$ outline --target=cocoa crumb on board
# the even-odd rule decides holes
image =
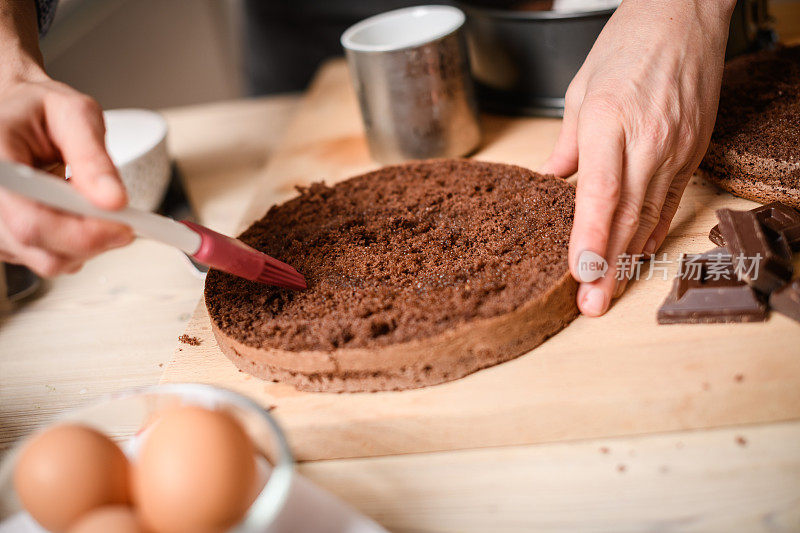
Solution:
[[[193,346],[198,346],[201,344],[201,340],[194,336],[190,336],[186,334],[181,335],[177,339],[182,343],[187,344]]]
[[[742,436],[737,436],[735,440],[738,445],[743,447],[747,445],[747,440]]]
[[[604,446],[599,449],[602,454],[606,454],[610,453],[610,449],[608,447]]]
[[[627,466],[624,464],[619,464],[617,467],[617,471],[621,473],[623,473],[627,470]]]
[[[734,376],[734,380],[739,383],[741,383],[744,379],[744,375],[740,373]]]

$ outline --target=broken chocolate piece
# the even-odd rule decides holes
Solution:
[[[771,240],[768,235],[769,230],[765,230],[756,214],[751,211],[736,211],[728,209],[721,209],[716,212],[719,223],[719,230],[731,255],[735,271],[739,277],[760,292],[768,294],[786,284],[791,278],[793,268],[791,262],[791,253],[785,240]]]
[[[755,214],[771,240],[783,240],[790,250],[800,250],[800,213],[791,207],[780,202],[774,202],[754,208],[750,212]],[[718,246],[724,247],[726,243],[719,229],[719,225],[715,225],[709,232],[709,239]],[[779,244],[779,248],[786,248],[785,244]]]
[[[790,250],[795,251],[800,250],[800,221],[799,223],[788,226],[781,230],[779,234],[781,239],[785,242]]]
[[[800,322],[800,280],[794,280],[794,281],[775,291],[770,296],[769,303],[774,310],[788,317]]]
[[[723,323],[764,321],[767,316],[767,308],[756,292],[736,275],[732,258],[729,252],[723,248],[717,248],[703,254],[685,255],[681,260],[679,271],[670,293],[658,311],[657,318],[659,324],[694,323]]]
[[[709,240],[715,244],[719,247],[725,247],[725,241],[721,234],[719,230],[719,224],[713,226],[709,233]]]

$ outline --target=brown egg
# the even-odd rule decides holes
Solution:
[[[14,474],[14,486],[22,504],[37,522],[50,531],[65,532],[76,520],[89,511],[100,506],[129,503],[129,467],[127,459],[118,446],[106,436],[91,428],[82,425],[64,424],[49,429],[33,438],[24,448],[17,462]]]
[[[193,406],[187,406],[166,410],[157,418],[144,437],[134,469],[133,482],[134,500],[146,526],[159,533],[211,533],[225,531],[241,520],[253,499],[253,487],[256,481],[255,449],[252,442],[237,421],[226,413]]]
[[[91,511],[80,519],[74,526],[70,528],[68,533],[147,533],[147,531],[143,526],[132,508],[124,505],[118,505],[114,506],[106,506]]]

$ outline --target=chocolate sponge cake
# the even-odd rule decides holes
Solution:
[[[763,203],[779,201],[800,209],[800,45],[741,56],[729,62],[725,68],[718,115],[710,147],[700,167],[707,178],[725,190],[742,197]]]
[[[212,270],[206,280],[205,299],[219,347],[242,370],[268,380],[287,382],[304,391],[368,391],[410,389],[445,382],[521,355],[565,327],[578,313],[575,302],[577,287],[567,269],[567,249],[574,207],[574,187],[561,179],[539,175],[517,166],[464,160],[433,160],[386,167],[331,186],[319,183],[300,190],[300,196],[273,208],[241,235],[243,242],[292,265],[305,275],[310,288],[297,292],[266,286]]]

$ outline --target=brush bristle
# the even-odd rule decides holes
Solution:
[[[306,279],[292,267],[273,258],[269,258],[273,261],[265,262],[264,267],[256,280],[262,283],[269,284],[296,290],[303,290],[307,288]]]
[[[201,237],[201,242],[198,250],[190,256],[196,260],[217,269],[245,279],[297,290],[307,289],[305,278],[289,265],[257,250],[239,240],[221,234],[193,222],[184,220],[182,223]]]

